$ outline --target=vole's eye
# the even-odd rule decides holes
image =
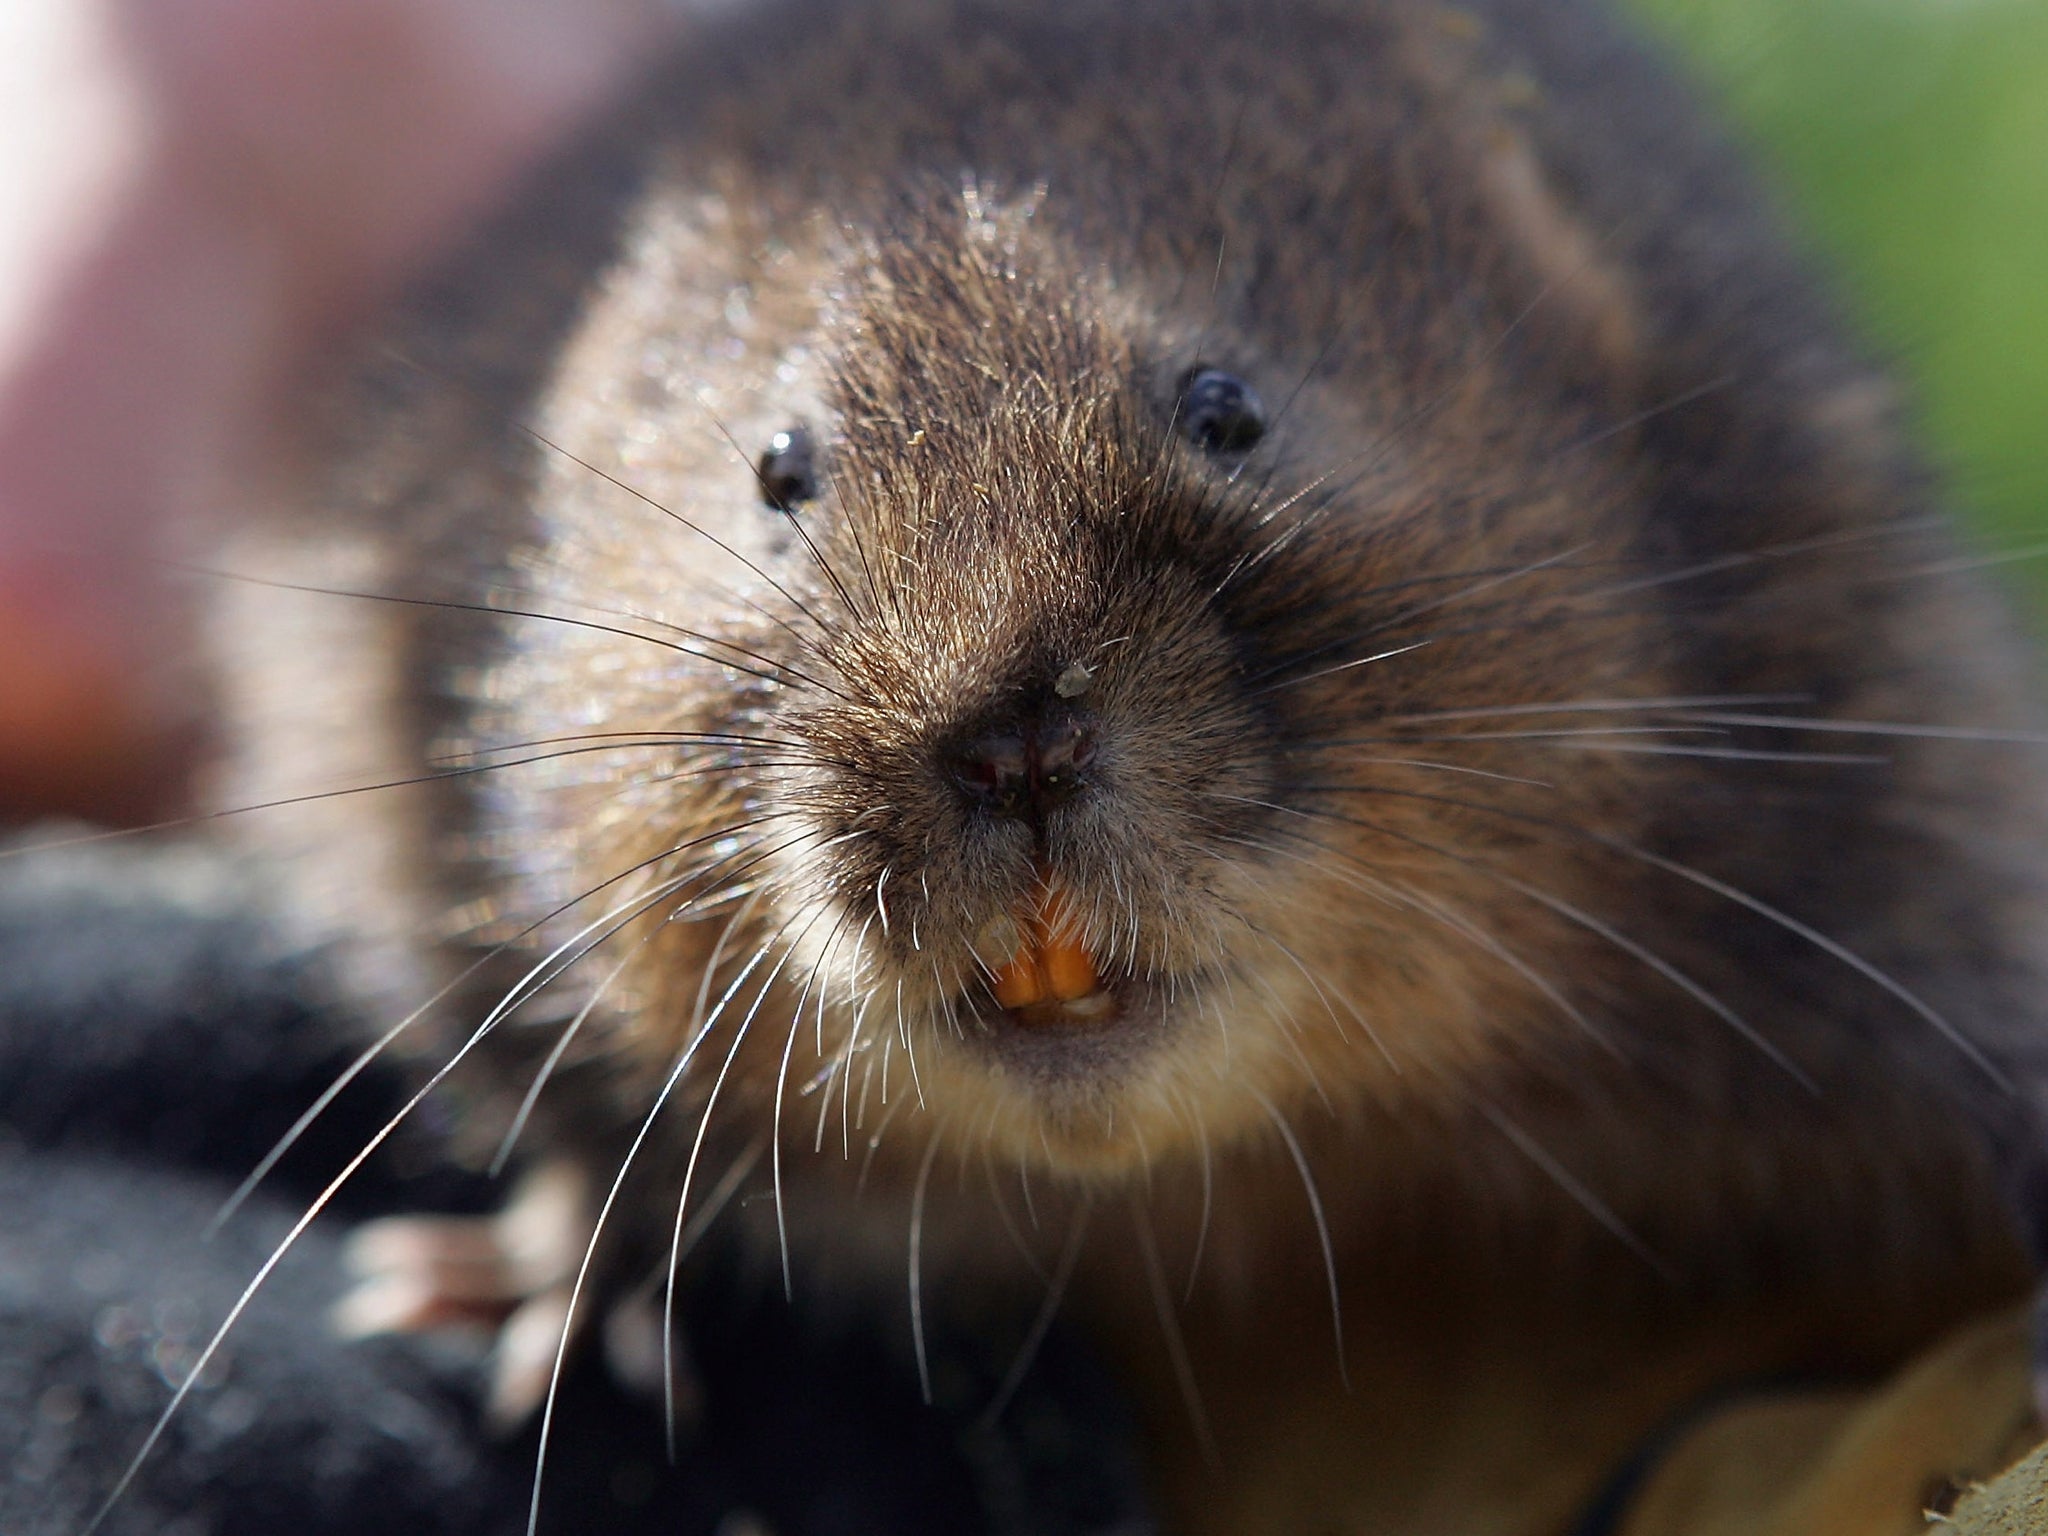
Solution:
[[[819,490],[812,439],[806,427],[796,425],[775,434],[757,464],[757,475],[763,503],[773,509],[787,511],[816,498]]]
[[[1198,367],[1187,374],[1182,389],[1179,416],[1181,429],[1191,443],[1215,455],[1237,455],[1249,451],[1263,436],[1266,426],[1265,408],[1255,391],[1241,379],[1220,370]]]

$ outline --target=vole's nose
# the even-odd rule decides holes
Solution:
[[[1070,715],[1053,720],[1033,720],[980,736],[952,753],[952,774],[970,804],[991,814],[1039,822],[1085,787],[1088,767],[1097,753],[1094,729],[1085,717]]]

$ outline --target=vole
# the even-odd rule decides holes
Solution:
[[[483,1287],[545,1337],[662,1279],[713,1216],[792,1295],[899,1314],[915,1349],[932,1296],[989,1292],[1062,1309],[1102,1339],[1144,1412],[1155,1487],[1175,1531],[1555,1532],[1674,1413],[1742,1383],[1875,1372],[2031,1283],[2048,1036],[2040,720],[2026,648],[1941,513],[1886,380],[1847,339],[1742,173],[1663,70],[1590,2],[769,0],[697,24],[677,60],[418,299],[329,421],[318,527],[240,557],[269,578],[228,602],[247,728],[229,802],[386,781],[402,786],[293,808],[291,871],[317,921],[355,936],[356,974],[429,1069],[459,1056],[472,1139],[486,1156],[514,1132],[576,1239]],[[387,1281],[434,1266],[395,1240]]]

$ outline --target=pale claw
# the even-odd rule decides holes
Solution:
[[[501,1434],[516,1431],[544,1402],[553,1379],[557,1359],[565,1344],[565,1332],[573,1325],[569,1313],[570,1288],[564,1285],[528,1299],[510,1314],[498,1333],[493,1354],[491,1383],[486,1402],[486,1421]],[[580,1332],[580,1317],[573,1322]]]
[[[485,1413],[499,1430],[517,1429],[544,1401],[567,1332],[582,1330],[587,1304],[570,1317],[570,1295],[591,1234],[587,1186],[571,1165],[551,1162],[529,1173],[503,1211],[490,1217],[397,1217],[366,1223],[349,1241],[346,1259],[359,1282],[334,1309],[335,1326],[349,1337],[467,1325],[495,1334],[494,1363]],[[607,1361],[623,1383],[652,1397],[661,1393],[664,1369],[672,1375],[671,1398],[681,1418],[695,1413],[695,1380],[681,1359],[679,1344],[663,1345],[660,1303],[644,1289],[613,1304],[603,1327]]]

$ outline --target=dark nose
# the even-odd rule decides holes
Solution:
[[[1085,784],[1085,771],[1097,753],[1093,729],[1082,719],[1068,718],[1051,722],[1032,722],[1018,729],[992,732],[966,744],[954,757],[954,774],[970,802],[994,815],[1039,821],[1072,798]]]

